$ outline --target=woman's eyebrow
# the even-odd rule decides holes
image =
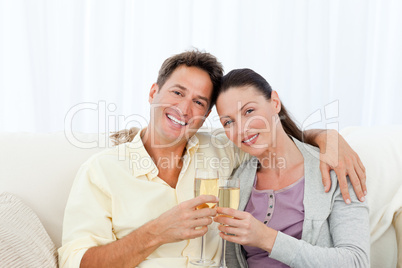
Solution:
[[[229,116],[225,115],[226,116],[221,116],[220,119],[227,118],[231,118]]]
[[[243,108],[247,105],[251,103],[257,103],[253,101],[250,101],[248,102],[241,107],[240,111],[244,109]]]

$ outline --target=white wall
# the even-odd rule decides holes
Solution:
[[[149,113],[148,92],[164,59],[183,50],[195,47],[213,53],[223,63],[226,71],[236,68],[249,67],[262,74],[278,92],[283,102],[304,127],[343,127],[354,125],[402,124],[402,29],[402,1],[380,0],[250,1],[179,0],[175,1],[158,0],[126,1],[52,0],[44,1],[0,0],[0,131],[29,131],[38,132],[59,131],[65,129],[65,122],[75,130],[93,132],[126,127],[126,122],[131,121],[135,125],[145,125]],[[214,125],[219,126],[215,111],[210,117]],[[321,113],[327,106],[327,113]]]

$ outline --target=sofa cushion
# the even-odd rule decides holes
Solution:
[[[57,247],[61,247],[62,230],[62,226],[64,211],[70,190],[76,174],[81,164],[85,162],[90,156],[108,147],[107,140],[107,136],[95,134],[74,133],[74,137],[68,136],[65,132],[49,133],[24,133],[0,133],[0,192],[6,192],[11,193],[17,196],[35,212],[53,241]]]
[[[40,221],[33,211],[12,194],[6,193],[0,194],[0,267],[57,267],[57,252],[54,244],[48,235]]]
[[[402,207],[402,125],[396,125],[392,126],[362,127],[347,127],[340,132],[359,155],[366,168],[368,194],[367,199],[370,211],[371,253],[371,263],[372,267],[396,267],[397,258],[402,259],[402,250],[397,248],[397,241],[402,241],[402,227],[396,224],[393,220]],[[402,263],[398,262],[399,267],[402,267]]]

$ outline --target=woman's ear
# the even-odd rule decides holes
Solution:
[[[151,104],[154,98],[154,96],[159,90],[159,85],[158,87],[157,83],[154,83],[151,88],[149,94],[149,103]]]
[[[278,115],[281,110],[281,102],[279,98],[278,93],[276,91],[272,91],[271,94],[271,102],[273,106],[274,111],[275,111]]]

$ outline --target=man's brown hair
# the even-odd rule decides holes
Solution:
[[[169,78],[174,71],[179,67],[183,65],[190,67],[196,67],[208,73],[209,76],[213,85],[213,89],[209,106],[211,110],[215,103],[217,98],[217,94],[219,90],[221,81],[223,74],[223,69],[222,64],[218,61],[216,57],[209,53],[203,52],[196,50],[192,50],[177,54],[165,60],[162,65],[159,71],[157,82],[159,88],[162,88],[165,83]]]

